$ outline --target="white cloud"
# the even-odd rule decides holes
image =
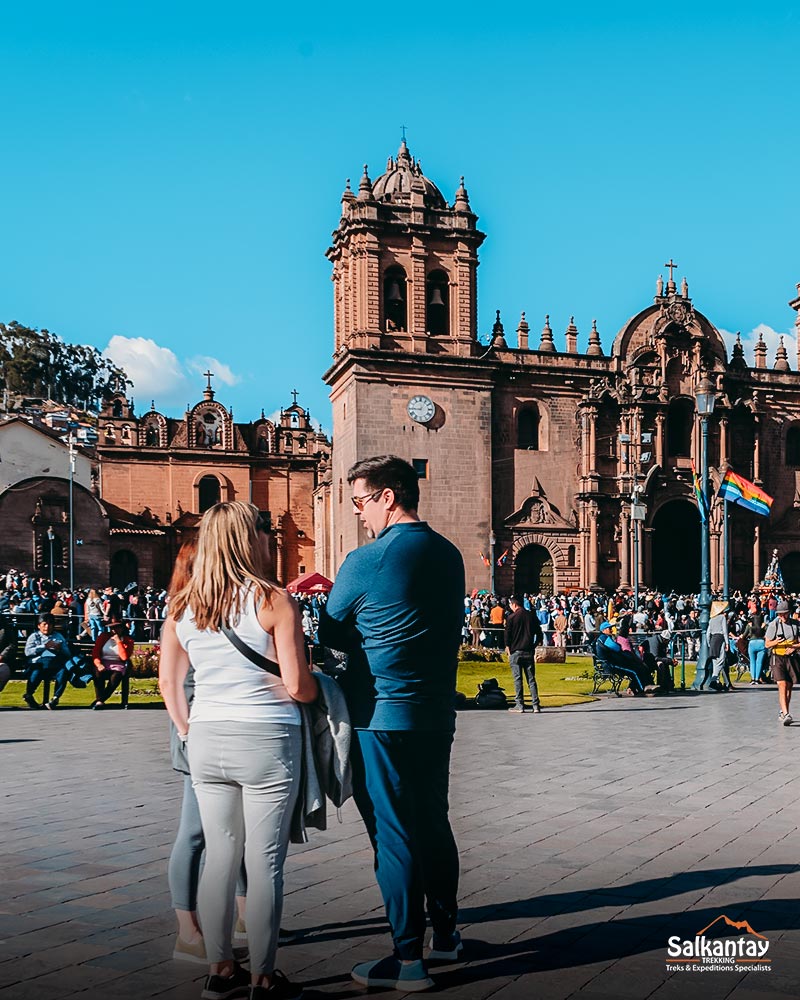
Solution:
[[[163,412],[182,411],[187,403],[195,403],[200,397],[202,388],[205,383],[197,378],[208,368],[224,386],[235,386],[243,380],[227,365],[211,356],[195,356],[182,363],[171,349],[159,345],[151,338],[114,335],[103,352],[104,356],[123,369],[133,383],[132,397],[138,401],[139,412],[149,408],[150,400],[154,400],[157,409]]]
[[[207,369],[226,386],[234,386],[240,383],[242,380],[241,376],[235,374],[228,365],[211,356],[195,356],[187,361],[186,365],[190,371],[199,375],[203,375]]]
[[[755,362],[754,348],[761,334],[767,347],[766,365],[769,369],[774,366],[776,352],[779,346],[781,335],[788,355],[788,361],[793,371],[797,368],[797,340],[794,332],[781,332],[775,330],[766,324],[761,323],[748,333],[741,336],[745,359],[749,366],[754,366]],[[724,330],[720,330],[730,357],[736,340],[736,333]]]
[[[142,337],[126,337],[115,334],[102,354],[124,370],[133,383],[131,395],[139,400],[139,409],[146,408],[151,399],[155,399],[157,408],[163,409],[171,405],[185,405],[189,388],[187,377],[178,358],[171,349],[159,346],[154,340]]]

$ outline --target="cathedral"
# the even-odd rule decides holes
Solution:
[[[477,326],[477,268],[483,239],[462,178],[451,204],[422,170],[404,142],[374,182],[365,167],[356,192],[347,184],[328,256],[332,265],[334,354],[324,378],[331,390],[334,443],[330,479],[314,495],[320,570],[332,577],[348,552],[367,540],[349,502],[347,470],[357,460],[391,451],[411,461],[420,476],[421,515],[458,545],[465,559],[469,586],[503,593],[628,588],[634,582],[664,590],[697,591],[700,577],[700,517],[694,496],[692,468],[701,469],[701,429],[696,400],[699,391],[713,391],[716,401],[707,427],[712,498],[728,468],[747,478],[775,498],[768,519],[731,505],[729,573],[732,588],[749,588],[761,580],[775,549],[788,589],[800,590],[800,377],[782,342],[771,360],[762,339],[747,359],[739,338],[729,354],[720,332],[694,304],[685,278],[678,283],[671,260],[654,294],[606,345],[594,323],[584,352],[578,350],[578,330],[572,321],[561,335],[545,320],[541,333],[532,333],[523,312],[515,331],[506,331],[499,311],[488,344],[479,341]],[[711,587],[721,587],[723,572],[722,501],[711,500]],[[800,332],[800,285],[792,302]]]
[[[0,447],[4,472],[0,478],[0,566],[12,566],[66,583],[72,574],[77,586],[164,586],[168,582],[177,549],[187,534],[194,532],[204,511],[221,500],[246,500],[256,505],[270,525],[275,577],[284,584],[313,569],[318,560],[312,510],[313,493],[328,474],[330,443],[312,424],[309,412],[299,404],[296,396],[274,421],[263,414],[256,422],[235,422],[233,412],[216,399],[209,371],[202,397],[177,418],[166,417],[152,403],[150,410],[138,415],[123,380],[111,380],[99,414],[95,449],[69,449],[61,434],[19,418],[0,419]]]

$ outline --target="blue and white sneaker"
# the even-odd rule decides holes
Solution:
[[[456,930],[449,938],[440,939],[434,934],[428,944],[428,958],[431,960],[452,961],[458,960],[459,956],[463,949],[463,945],[460,933]]]
[[[414,992],[428,990],[434,986],[434,982],[427,974],[422,960],[404,964],[396,956],[390,956],[381,960],[359,964],[352,969],[351,976],[355,982],[368,987],[380,987],[394,989],[404,992]]]

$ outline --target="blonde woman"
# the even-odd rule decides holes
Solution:
[[[295,1000],[303,992],[274,969],[282,905],[283,867],[289,841],[290,821],[300,779],[301,735],[298,702],[313,702],[318,686],[307,665],[297,603],[269,578],[269,534],[255,506],[237,501],[217,504],[206,512],[200,526],[194,572],[183,588],[174,593],[162,635],[160,683],[166,707],[181,739],[187,741],[190,770],[199,805],[206,845],[206,860],[198,895],[198,911],[210,967],[201,996],[207,1000],[224,1000],[250,992],[250,1000]],[[250,950],[250,976],[234,962],[230,937],[236,879],[243,848],[248,879],[247,925]],[[220,628],[230,628],[252,650],[280,665],[280,678],[262,669],[237,650]],[[190,715],[183,684],[191,660],[195,673],[195,695]]]

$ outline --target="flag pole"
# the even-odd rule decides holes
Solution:
[[[729,501],[724,498],[723,501],[723,587],[724,589],[723,596],[725,600],[729,600],[730,594],[730,577],[729,573],[730,559],[729,506]]]

